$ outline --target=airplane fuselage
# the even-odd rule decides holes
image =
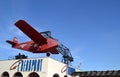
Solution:
[[[32,40],[27,42],[19,43],[13,46],[13,48],[15,48],[28,51],[35,53],[41,53],[50,52],[54,54],[55,54],[59,53],[56,51],[56,47],[57,48],[59,44],[58,44],[57,40],[56,40],[49,38],[48,37],[47,42],[48,43],[41,45],[38,43],[36,43],[33,41]]]

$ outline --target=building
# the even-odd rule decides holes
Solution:
[[[70,75],[73,77],[120,77],[120,70],[108,70],[106,71],[87,71],[75,72]]]
[[[56,60],[49,57],[44,57],[46,58],[32,58],[22,59],[6,60],[1,60],[0,63],[0,76],[3,77],[62,77],[66,76],[67,73],[70,73],[76,71],[72,68],[69,68],[69,71],[67,71],[67,65],[61,62]]]

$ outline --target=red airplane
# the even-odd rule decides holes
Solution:
[[[28,51],[34,53],[49,53],[49,52],[53,54],[58,54],[58,52],[56,48],[59,46],[59,42],[55,39],[51,37],[47,37],[42,34],[45,32],[40,33],[33,28],[33,27],[23,20],[20,20],[15,23],[16,27],[17,27],[22,31],[30,38],[31,38],[31,41],[20,43],[18,43],[18,40],[15,36],[13,40],[14,41],[7,40],[6,42],[12,45],[13,48],[15,48]]]

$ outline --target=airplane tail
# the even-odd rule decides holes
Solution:
[[[18,44],[18,40],[17,37],[15,37],[14,36],[13,41],[7,40],[5,41],[13,46],[11,47],[14,47],[14,45]]]
[[[13,40],[14,43],[18,43],[18,41],[17,37],[14,37]]]

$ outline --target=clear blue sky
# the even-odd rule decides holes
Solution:
[[[19,41],[21,42],[31,40],[17,28],[14,25],[15,22],[20,19],[24,19],[25,20],[35,28],[39,31],[44,31],[48,30],[52,31],[52,35],[69,48],[74,58],[73,66],[77,67],[81,62],[82,64],[80,68],[80,69],[85,70],[120,70],[120,0],[0,0],[0,52],[0,60],[6,59],[19,53],[19,52],[23,54],[27,55],[30,57],[40,57],[45,55],[37,54],[33,54],[28,52],[15,49],[11,48],[11,46],[5,42],[6,40],[11,39],[11,41],[14,36],[18,37]],[[59,58],[61,58],[61,55],[55,55]]]

